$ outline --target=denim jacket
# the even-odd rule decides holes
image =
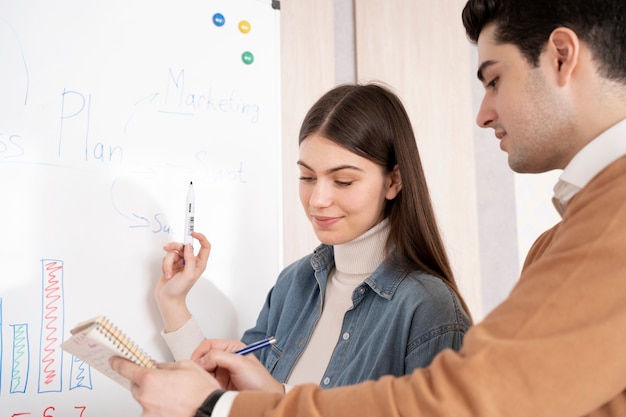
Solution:
[[[459,349],[470,321],[453,291],[440,279],[418,270],[406,275],[384,261],[353,293],[353,306],[345,313],[340,337],[319,386],[326,388],[357,383],[389,374],[397,376],[409,373],[415,368],[427,366],[438,352],[446,348]],[[296,362],[306,346],[321,313],[328,275],[334,266],[333,247],[322,244],[311,254],[293,263],[282,271],[267,298],[255,326],[244,333],[241,341],[249,343],[271,336],[276,336],[277,344],[254,353],[278,381],[285,383]]]

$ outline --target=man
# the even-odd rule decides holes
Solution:
[[[248,391],[221,393],[215,380],[196,363],[164,364],[165,370],[146,370],[116,358],[111,365],[134,382],[133,394],[145,409],[144,416],[170,415],[191,416],[206,398],[197,415],[219,415],[229,410],[231,416],[322,416],[327,417],[366,416],[535,416],[626,416],[626,1],[620,0],[470,0],[463,11],[463,21],[469,38],[478,45],[478,77],[486,89],[477,120],[479,126],[493,129],[513,171],[531,173],[565,169],[555,189],[555,204],[563,220],[541,236],[530,250],[519,282],[507,299],[467,334],[459,353],[448,350],[438,355],[429,367],[402,378],[384,377],[378,381],[323,391],[314,385],[296,387],[287,395]],[[258,387],[252,359],[213,350],[204,357],[204,368],[217,372],[224,384],[224,372],[229,372],[228,388],[247,389]]]

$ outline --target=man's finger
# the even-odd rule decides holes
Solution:
[[[126,359],[118,356],[114,356],[109,361],[111,368],[122,376],[128,379],[132,382],[137,382],[140,378],[146,368],[141,367]]]

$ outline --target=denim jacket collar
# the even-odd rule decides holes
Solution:
[[[365,285],[369,286],[375,293],[381,297],[389,300],[393,298],[394,293],[405,276],[399,269],[385,261],[364,281],[364,283],[355,290],[355,294]],[[314,250],[311,260],[311,264],[315,272],[315,276],[319,286],[322,296],[324,298],[329,271],[334,268],[334,250],[331,245],[321,244]]]

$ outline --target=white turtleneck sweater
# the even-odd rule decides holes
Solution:
[[[325,297],[321,315],[305,349],[295,365],[287,381],[289,386],[305,383],[315,383],[319,384],[329,362],[335,347],[339,339],[345,313],[353,307],[352,295],[354,290],[382,263],[385,257],[385,246],[389,232],[389,220],[385,219],[355,239],[344,244],[334,246],[334,253],[335,267],[330,273],[327,282]]]

